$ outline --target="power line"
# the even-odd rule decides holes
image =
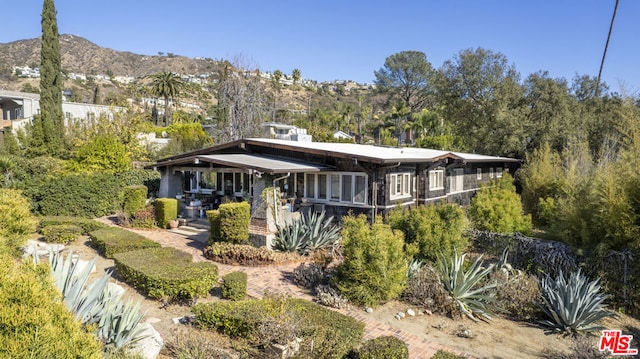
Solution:
[[[596,84],[595,93],[595,97],[598,97],[599,93],[599,88],[604,64],[611,36],[616,15],[618,6],[619,4],[619,0],[616,0],[614,11],[612,17],[608,34],[602,58],[598,75]]]

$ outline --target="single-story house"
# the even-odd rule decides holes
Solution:
[[[520,163],[518,159],[409,147],[388,147],[347,143],[304,142],[274,139],[247,138],[158,160],[152,167],[161,172],[160,197],[197,198],[196,206],[215,206],[221,198],[259,201],[263,188],[272,186],[279,189],[282,203],[289,211],[307,210],[326,211],[328,215],[342,216],[350,212],[367,214],[370,218],[387,212],[397,206],[414,206],[441,201],[466,205],[482,184],[501,177],[504,172],[514,172]]]

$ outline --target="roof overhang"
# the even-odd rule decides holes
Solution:
[[[188,165],[196,168],[216,170],[214,168],[235,168],[247,170],[253,170],[258,172],[270,174],[289,173],[298,173],[317,172],[328,169],[329,167],[308,163],[299,162],[266,156],[253,154],[216,154],[206,155],[202,154],[166,161],[155,166],[183,166]]]

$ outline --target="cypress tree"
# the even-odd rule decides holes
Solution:
[[[61,72],[61,63],[59,37],[54,0],[44,0],[41,23],[42,29],[40,76],[40,103],[41,115],[35,120],[33,145],[42,147],[46,154],[59,157],[63,154],[65,129],[62,108],[62,94],[63,80]]]

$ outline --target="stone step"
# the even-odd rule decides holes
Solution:
[[[185,236],[192,236],[197,235],[204,232],[197,232],[188,230],[184,230],[183,227],[178,227],[180,228],[173,229],[169,229],[168,232],[169,232]]]
[[[203,228],[192,226],[192,224],[188,224],[188,225],[178,227],[178,229],[180,229],[186,231],[194,232],[195,233],[208,232],[208,228]]]

